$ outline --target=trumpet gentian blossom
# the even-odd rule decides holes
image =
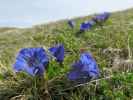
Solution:
[[[64,60],[64,51],[65,53],[64,49],[64,45],[60,44],[57,45],[53,47],[49,48],[49,50],[54,57],[55,57],[57,62],[62,63]]]
[[[21,49],[16,58],[16,61],[14,65],[13,66],[13,70],[14,68],[15,72],[19,72],[22,71],[26,72],[31,75],[33,76],[38,75],[43,75],[46,67],[47,67],[47,66],[49,62],[48,56],[47,55],[44,49],[40,47],[41,48],[25,48]]]
[[[79,60],[72,65],[72,69],[68,74],[68,79],[73,80],[82,79],[97,78],[98,78],[100,74],[98,66],[95,60],[94,59],[89,53],[85,52],[83,53],[82,53]]]
[[[91,20],[89,21],[88,21],[81,23],[80,27],[80,31],[84,31],[88,30],[93,27],[94,24],[95,26],[95,21]]]

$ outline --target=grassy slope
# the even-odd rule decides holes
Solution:
[[[76,18],[75,20],[77,24],[76,28],[74,30],[70,29],[68,25],[67,24],[67,20],[65,20],[45,25],[34,26],[33,28],[25,29],[0,29],[0,63],[1,73],[8,73],[10,77],[11,74],[12,76],[12,71],[11,67],[13,62],[14,62],[16,54],[21,48],[28,47],[38,47],[42,46],[47,48],[58,42],[62,43],[65,45],[65,49],[71,51],[72,53],[66,55],[64,63],[64,67],[60,67],[57,63],[53,61],[50,63],[48,75],[49,79],[51,79],[57,76],[61,76],[62,75],[68,71],[72,62],[77,59],[79,53],[79,49],[82,48],[87,48],[88,51],[92,53],[93,57],[94,56],[98,63],[102,73],[106,70],[112,67],[110,64],[110,60],[114,59],[113,57],[120,54],[112,52],[110,53],[103,53],[103,50],[109,48],[115,48],[125,50],[121,52],[124,56],[123,59],[128,59],[128,47],[130,46],[132,53],[133,43],[133,9],[131,9],[126,11],[113,13],[110,18],[104,25],[103,29],[102,29],[98,26],[96,26],[89,31],[83,34],[82,34],[78,37],[75,36],[75,33],[78,31],[80,23],[91,18],[91,16],[88,16],[80,18]],[[65,98],[69,100],[80,100],[84,99],[88,100],[88,98],[93,99],[112,99],[110,100],[116,99],[120,100],[129,99],[133,98],[133,90],[132,92],[133,85],[129,83],[133,82],[133,72],[131,71],[125,73],[124,74],[122,69],[121,71],[114,73],[109,73],[109,75],[116,75],[116,76],[109,80],[105,81],[104,80],[100,81],[98,85],[93,84],[81,87],[76,89],[76,91],[72,90],[64,94],[57,96],[54,93],[52,94],[54,99],[60,100],[61,98]],[[18,86],[18,83],[11,79],[5,80],[1,78],[2,82],[1,83],[2,85],[5,81],[8,84],[4,87],[7,89],[0,88],[0,98],[6,98],[5,100],[9,98],[11,96],[17,95],[16,92],[23,94],[30,95],[30,94],[29,90],[24,90],[27,92],[23,92],[16,88],[12,88],[12,85],[8,86],[8,85],[12,83],[14,85]],[[18,76],[17,75],[17,79],[25,77],[22,75]],[[105,77],[106,75],[107,74],[102,74],[101,77]],[[58,92],[60,91],[59,89]],[[13,92],[8,92],[11,91]]]

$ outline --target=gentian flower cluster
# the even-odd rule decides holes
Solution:
[[[98,78],[100,74],[98,66],[96,63],[96,62],[90,54],[86,52],[85,52],[83,53],[82,53],[79,60],[72,65],[72,69],[68,74],[68,79],[71,80],[76,81],[74,80],[83,79],[90,79],[94,78],[92,79]]]
[[[13,69],[16,71],[14,72],[18,72],[23,71],[33,76],[39,75],[39,76],[44,74],[45,71],[50,61],[50,60],[48,56],[46,51],[41,47],[39,48],[27,48],[21,49],[18,55],[17,55],[15,64],[13,65]],[[63,45],[59,45],[54,47],[53,47],[49,49],[53,57],[54,56],[56,58],[57,62],[63,62],[64,58],[64,47]]]
[[[97,15],[90,20],[88,21],[82,22],[80,25],[80,29],[78,33],[81,33],[90,29],[96,24],[98,23],[102,25],[103,21],[104,22],[109,18],[110,14],[111,13],[105,12],[101,14],[99,14]],[[72,20],[70,20],[69,19],[68,24],[71,28],[74,28],[75,24],[76,23]]]
[[[17,72],[23,71],[27,73],[32,76],[40,76],[44,75],[44,74],[47,69],[47,67],[50,61],[49,57],[47,53],[48,52],[43,49],[45,48],[39,47],[37,48],[25,48],[21,49],[16,58],[16,61],[14,65],[13,64],[13,69]],[[72,68],[68,74],[67,75],[69,80],[75,81],[79,79],[94,79],[98,78],[100,74],[98,66],[96,63],[96,62],[92,56],[87,52],[82,52],[78,61],[76,61],[73,65],[72,63]],[[60,63],[62,63],[64,60],[64,51],[65,53],[64,46],[61,44],[59,44],[55,46],[48,49],[48,50],[51,54],[51,55],[55,57],[57,62]]]
[[[105,12],[102,14],[100,14],[94,17],[93,19],[96,23],[100,23],[105,21],[109,18],[110,14],[111,13]]]

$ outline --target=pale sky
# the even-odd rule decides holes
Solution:
[[[0,26],[2,27],[6,26],[11,27],[31,27],[32,25],[41,24],[48,22],[54,21],[62,19],[70,18],[86,15],[102,12],[106,11],[110,11],[109,12],[122,10],[133,7],[133,0],[0,0]]]

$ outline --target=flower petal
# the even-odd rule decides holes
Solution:
[[[49,48],[49,50],[54,57],[56,57],[57,62],[62,63],[64,59],[64,46],[62,45],[57,45],[54,47]]]
[[[79,78],[79,76],[80,76],[78,71],[71,71],[68,75],[68,79],[71,80],[75,80]]]

